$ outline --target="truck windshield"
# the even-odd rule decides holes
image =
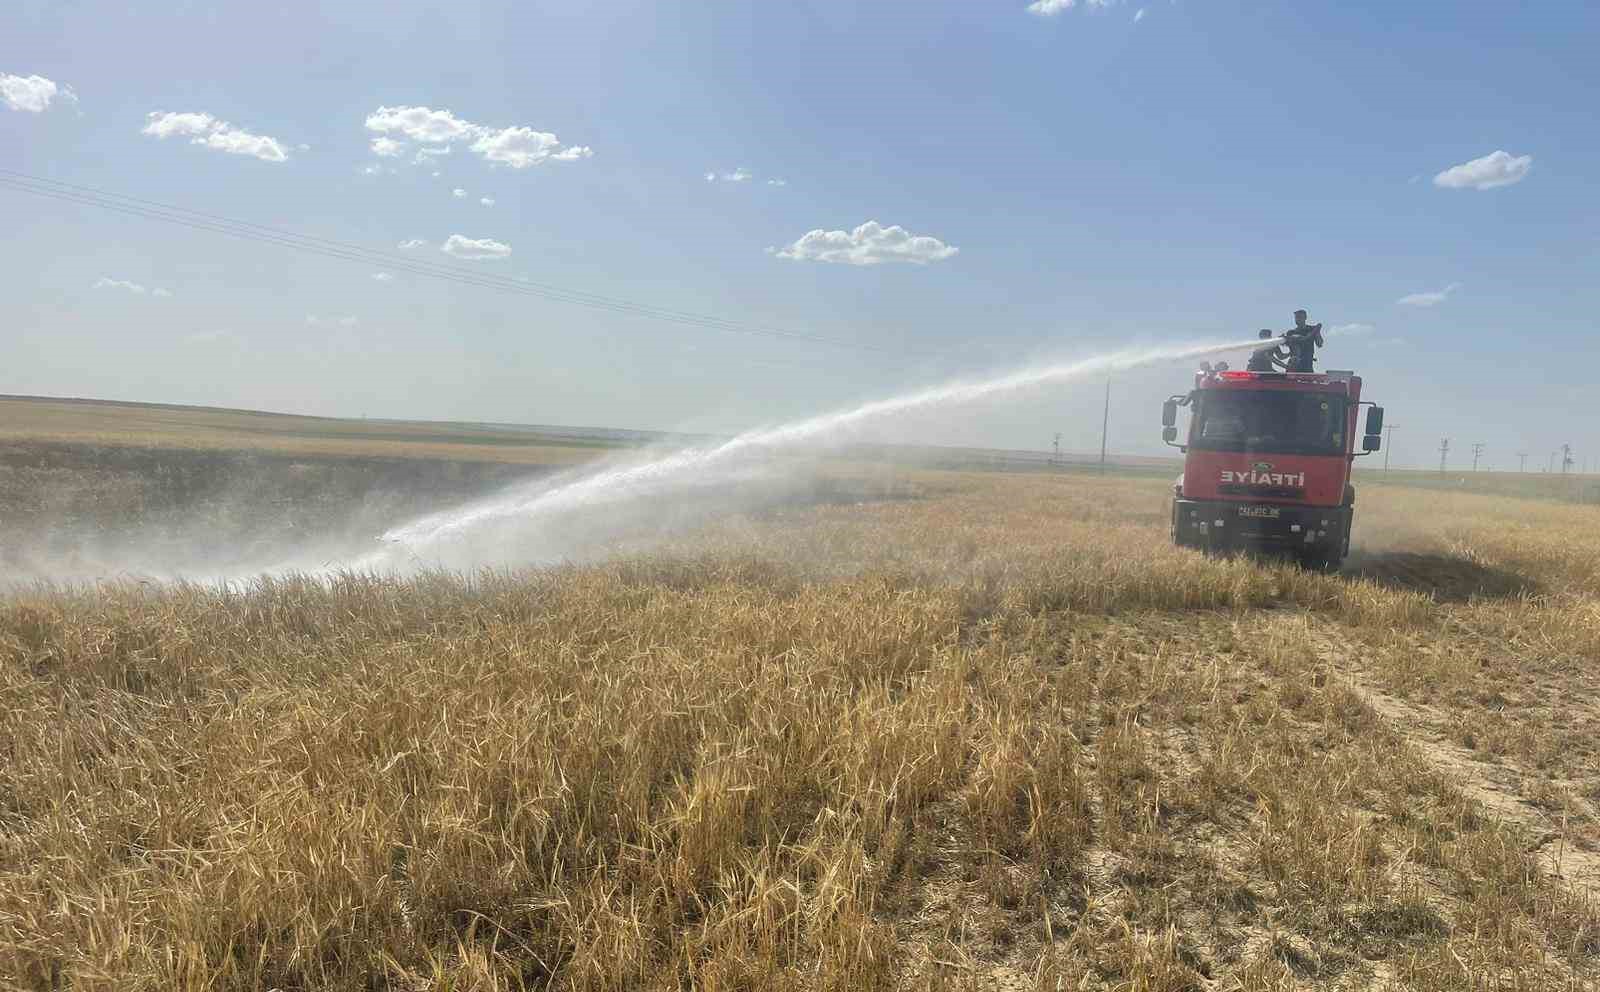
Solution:
[[[1212,390],[1199,393],[1191,447],[1214,450],[1312,454],[1344,454],[1347,400],[1335,395],[1284,390]]]

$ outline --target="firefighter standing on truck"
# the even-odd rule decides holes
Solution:
[[[1276,372],[1283,368],[1289,354],[1283,349],[1275,344],[1270,347],[1263,347],[1252,353],[1246,365],[1246,370],[1254,372]],[[1261,340],[1268,340],[1277,337],[1271,329],[1262,329],[1258,335]]]
[[[1307,324],[1307,313],[1303,310],[1294,311],[1295,327],[1284,334],[1285,343],[1289,351],[1288,372],[1314,372],[1315,349],[1323,345],[1322,324]]]

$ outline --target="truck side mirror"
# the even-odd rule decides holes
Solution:
[[[1369,409],[1366,420],[1365,435],[1378,435],[1383,432],[1384,410],[1379,406],[1374,406]]]
[[[1176,426],[1168,426],[1163,429],[1163,441],[1170,444],[1176,441],[1178,432]]]
[[[1381,435],[1377,434],[1366,434],[1363,439],[1363,449],[1364,453],[1371,453],[1380,450],[1382,439]]]
[[[1172,428],[1176,425],[1178,403],[1173,399],[1168,399],[1163,403],[1162,412],[1162,425],[1166,428]]]

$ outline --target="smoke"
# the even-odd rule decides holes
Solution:
[[[459,568],[501,564],[526,564],[591,557],[612,542],[644,529],[669,532],[730,511],[781,502],[805,486],[815,459],[838,452],[873,429],[911,415],[1144,366],[1260,347],[1260,341],[1205,343],[1121,351],[1065,363],[1030,368],[979,381],[955,382],[785,424],[748,431],[720,444],[659,452],[515,486],[462,507],[422,517],[383,533],[384,547],[343,564],[359,570],[402,571],[420,567]]]

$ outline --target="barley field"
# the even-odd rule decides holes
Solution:
[[[1581,989],[1600,983],[1600,541],[1592,507],[1394,486],[1363,489],[1354,557],[1338,576],[1245,560],[1213,560],[1169,546],[1165,483],[1131,476],[911,473],[897,499],[798,505],[742,515],[593,562],[522,571],[262,578],[225,587],[126,581],[13,587],[0,605],[0,987],[35,990],[992,989],[1014,990]]]

